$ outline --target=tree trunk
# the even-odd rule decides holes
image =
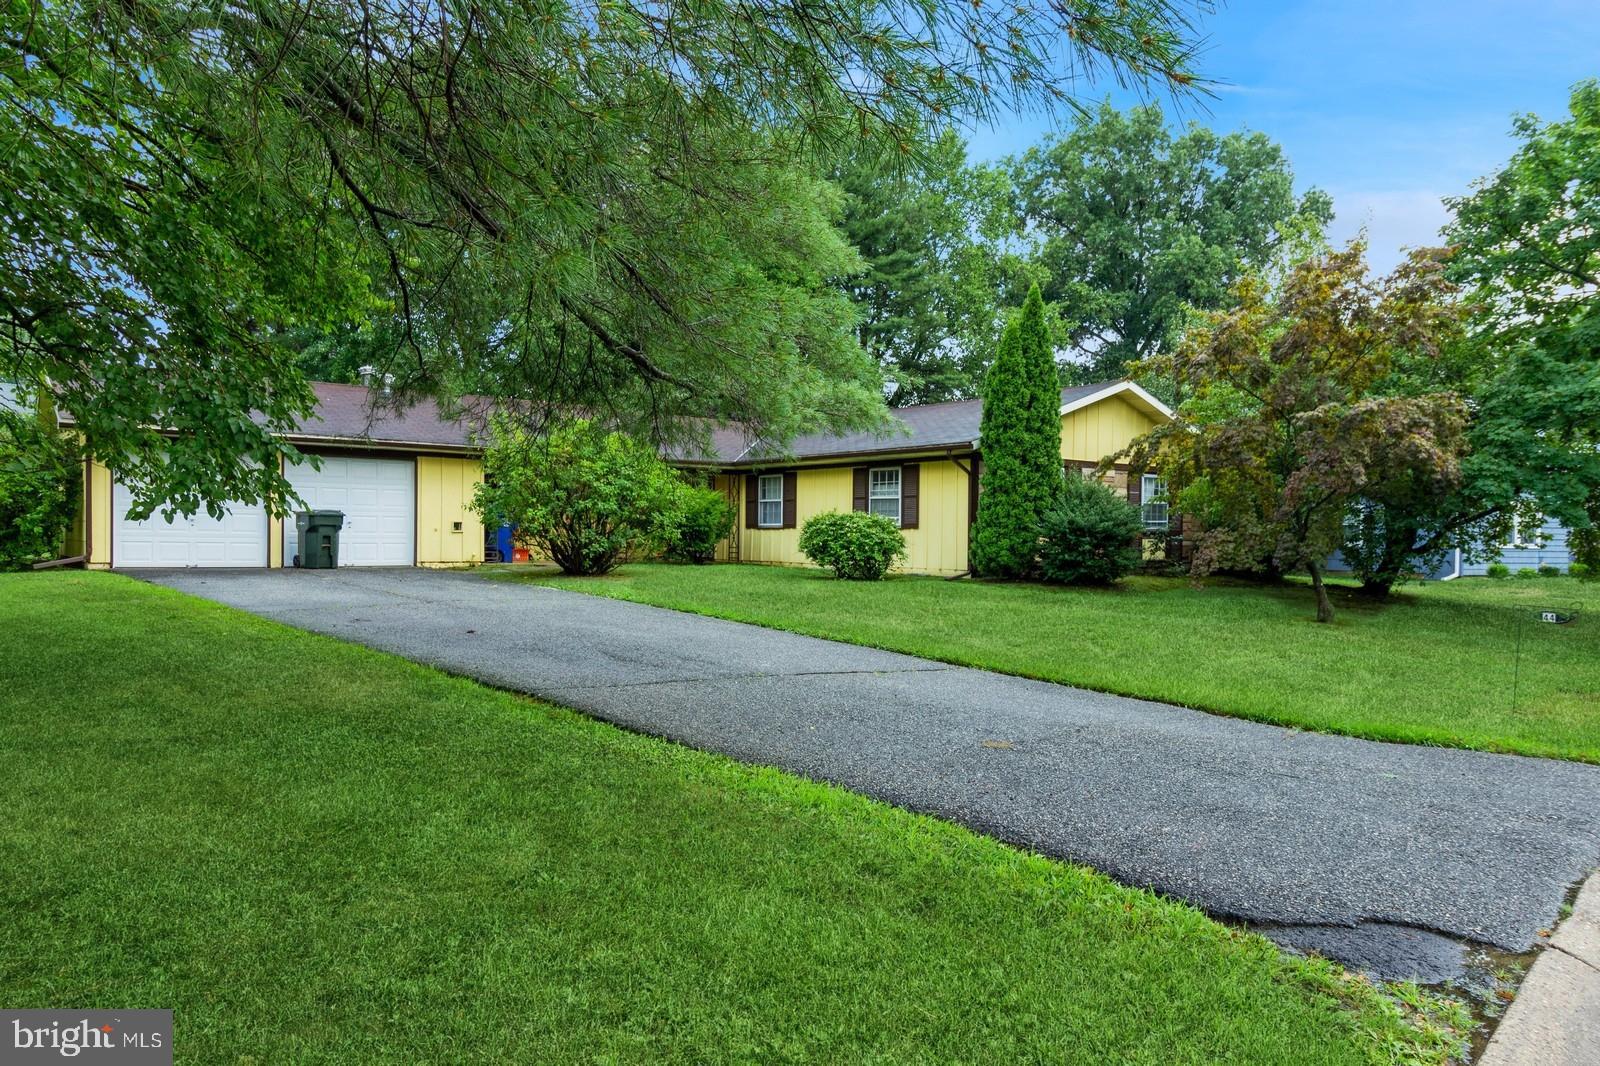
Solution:
[[[1362,584],[1359,591],[1363,597],[1379,600],[1387,598],[1395,585],[1402,579],[1416,550],[1419,530],[1414,526],[1406,525],[1389,530],[1383,548],[1381,557],[1373,570],[1362,574]]]
[[[1389,596],[1396,581],[1396,574],[1370,574],[1363,582],[1359,588],[1359,594],[1365,598],[1376,600],[1382,600]]]
[[[1311,576],[1317,607],[1317,615],[1316,620],[1320,623],[1328,623],[1334,620],[1334,609],[1328,594],[1323,578],[1322,568],[1320,562],[1309,562],[1306,567]]]

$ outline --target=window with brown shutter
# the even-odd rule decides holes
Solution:
[[[868,488],[867,511],[888,518],[899,526],[902,518],[901,503],[902,467],[898,466],[872,467],[868,469]]]
[[[1136,479],[1130,476],[1130,497],[1132,493],[1132,483],[1136,480],[1140,483],[1139,498],[1134,501],[1140,505],[1142,521],[1147,530],[1160,531],[1168,529],[1171,519],[1170,509],[1165,481],[1157,474],[1144,474]]]
[[[756,518],[754,528],[767,529],[787,528],[785,520],[785,492],[787,475],[782,473],[759,474],[755,477],[756,507]]]
[[[900,524],[903,529],[914,529],[918,527],[919,513],[920,464],[912,463],[901,467],[901,497]]]
[[[852,507],[854,511],[863,512],[868,511],[868,467],[854,467],[853,474]]]
[[[782,474],[782,528],[795,528],[797,523],[797,484],[798,476],[796,471],[787,471]]]
[[[1127,478],[1127,498],[1130,503],[1137,507],[1142,504],[1142,478],[1130,471]]]

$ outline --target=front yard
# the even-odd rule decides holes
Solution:
[[[925,657],[1287,725],[1364,737],[1600,762],[1600,584],[1561,578],[1497,581],[1470,579],[1403,588],[1390,603],[1375,607],[1335,588],[1340,618],[1331,626],[1316,624],[1308,589],[1213,581],[1197,590],[1184,578],[1131,578],[1116,589],[1076,589],[900,576],[881,583],[838,582],[816,570],[745,565],[705,567],[637,563],[603,578],[562,578],[547,570],[508,568],[498,575],[915,654]],[[1577,621],[1561,626],[1540,623],[1533,610],[1540,605],[1579,609]]]
[[[0,988],[12,1005],[174,1007],[178,1061],[349,1062],[832,1060],[1339,1063],[1442,1060],[1450,1042],[1362,982],[1325,963],[1294,960],[1187,907],[847,793],[632,734],[379,654],[104,573],[0,576],[0,940]],[[912,581],[852,590],[788,572],[642,570],[619,581],[749,582],[816,597],[946,596],[975,590]]]

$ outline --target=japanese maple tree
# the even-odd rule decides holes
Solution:
[[[1456,392],[1389,395],[1381,388],[1397,360],[1440,359],[1459,333],[1461,311],[1443,271],[1443,254],[1433,249],[1417,251],[1391,275],[1378,281],[1369,276],[1360,242],[1292,265],[1276,287],[1252,276],[1235,285],[1236,310],[1209,314],[1172,355],[1146,360],[1142,369],[1175,377],[1188,397],[1176,420],[1135,441],[1126,453],[1135,466],[1162,470],[1179,505],[1202,520],[1192,564],[1196,576],[1222,569],[1303,571],[1311,577],[1320,622],[1332,621],[1335,612],[1324,583],[1325,559],[1342,544],[1344,520],[1370,494],[1393,491],[1402,480],[1411,492],[1445,497],[1458,485],[1465,446],[1466,405]]]

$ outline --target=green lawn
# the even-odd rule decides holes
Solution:
[[[829,788],[646,738],[384,656],[105,573],[0,576],[0,998],[16,1006],[175,1007],[177,1056],[183,1062],[814,1061],[1293,1062],[1440,1061],[1449,1041],[1426,1020],[1329,964],[1286,958],[1265,941],[1083,869],[1027,855],[967,831]]]
[[[1316,624],[1309,590],[1214,581],[1197,590],[1187,579],[1131,578],[1116,589],[1073,589],[901,576],[879,583],[841,583],[816,570],[745,565],[701,567],[640,563],[601,578],[563,578],[546,569],[509,568],[498,575],[769,626],[1009,673],[1186,705],[1251,719],[1386,740],[1445,745],[1600,762],[1600,584],[1565,578],[1493,581],[1478,578],[1406,587],[1383,607],[1362,603],[1346,589],[1334,589],[1339,615],[1332,626]],[[1582,613],[1574,624],[1556,627],[1533,619],[1534,606],[1577,606]],[[1520,667],[1513,661],[1521,625]]]

